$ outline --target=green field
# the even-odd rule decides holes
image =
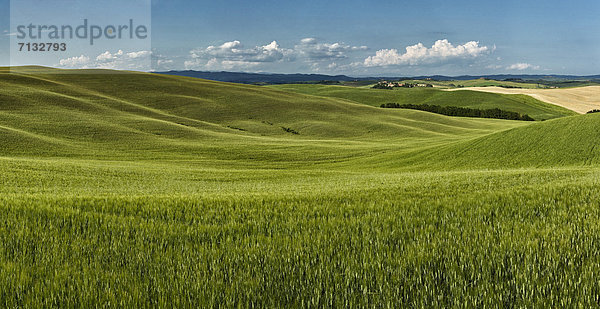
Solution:
[[[541,83],[527,82],[520,82],[500,80],[482,79],[475,79],[471,80],[442,81],[427,81],[421,80],[405,81],[411,83],[429,83],[435,85],[435,86],[453,88],[458,86],[465,87],[510,87],[532,89],[543,88],[547,88],[549,87]]]
[[[271,88],[291,92],[334,98],[346,99],[356,103],[377,106],[387,103],[412,104],[424,104],[444,106],[454,106],[479,109],[489,109],[496,108],[528,115],[537,120],[544,120],[577,114],[567,109],[542,102],[526,95],[510,95],[469,91],[445,91],[429,88],[397,88],[393,90],[369,89],[341,86],[293,84],[268,86]]]
[[[335,88],[258,87],[152,74],[99,71],[74,71],[69,74],[48,74],[48,69],[35,69],[35,74],[11,74],[0,68],[0,304],[6,308],[69,307],[424,307],[598,307],[600,299],[600,172],[597,146],[600,115],[577,115],[544,103],[499,96],[484,104],[512,104],[535,117],[560,118],[536,123],[487,119],[455,118],[412,110],[381,109],[374,106],[381,91],[349,92]],[[479,93],[465,91],[461,97],[438,98],[459,104],[479,101]],[[392,91],[407,98],[422,96],[434,99],[439,93]]]

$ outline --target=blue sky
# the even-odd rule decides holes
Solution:
[[[325,1],[263,1],[206,1],[152,0],[152,57],[155,69],[164,70],[171,69],[220,70],[254,72],[346,74],[358,76],[369,75],[402,75],[443,74],[447,75],[508,73],[521,74],[600,74],[600,42],[596,33],[600,26],[600,1],[512,1],[391,1],[387,3],[380,1],[331,0]],[[0,65],[9,65],[10,30],[8,0],[0,0]],[[142,52],[138,50],[107,46],[105,51],[116,60],[120,48],[123,54]],[[99,55],[84,54],[92,63]],[[78,62],[63,62],[77,66]]]

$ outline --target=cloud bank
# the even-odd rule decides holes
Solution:
[[[308,60],[317,61],[323,61],[348,58],[348,53],[356,51],[363,51],[368,50],[368,46],[352,46],[342,43],[337,42],[335,43],[320,43],[316,38],[306,38],[301,40],[299,44],[295,46],[295,52],[297,52],[299,56],[307,58]]]
[[[190,52],[191,59],[184,63],[186,68],[190,69],[198,67],[202,67],[206,69],[224,69],[249,68],[257,66],[264,63],[271,63],[286,60],[290,60],[293,56],[293,51],[288,49],[281,48],[277,41],[273,41],[269,44],[262,46],[258,46],[251,48],[245,48],[241,42],[236,40],[224,43],[218,46],[210,46],[204,49],[195,49]]]
[[[225,69],[225,70],[254,68],[265,64],[297,61],[307,63],[314,66],[315,62],[323,62],[349,58],[349,53],[368,50],[367,46],[352,46],[340,42],[330,43],[319,42],[316,38],[304,38],[292,48],[282,48],[277,41],[273,41],[269,44],[262,46],[258,46],[247,48],[238,40],[226,42],[217,46],[211,46],[204,48],[195,49],[190,52],[190,59],[184,62],[186,69],[205,69],[212,70]]]
[[[377,74],[383,72],[409,69],[418,71],[425,67],[444,66],[448,64],[456,64],[464,66],[485,65],[486,60],[476,60],[491,54],[496,48],[482,45],[475,40],[462,44],[454,44],[445,39],[436,41],[430,48],[421,43],[406,47],[403,53],[396,49],[381,49],[372,54],[367,46],[346,44],[342,42],[325,42],[311,36],[298,41],[289,48],[283,47],[275,40],[263,45],[246,46],[239,40],[226,41],[222,43],[194,49],[181,56],[170,57],[146,51],[125,52],[121,50],[116,52],[106,51],[98,55],[83,55],[60,60],[59,67],[70,68],[98,68],[135,70],[140,63],[147,64],[151,61],[154,70],[168,70],[185,68],[189,70],[230,71],[278,71],[291,70],[308,72],[358,74]],[[486,69],[497,69],[504,68],[511,70],[539,69],[539,67],[524,62],[511,65],[505,64],[487,65]]]
[[[479,42],[471,41],[462,45],[455,46],[446,39],[436,41],[434,45],[428,48],[422,43],[406,47],[405,53],[401,53],[396,49],[383,49],[376,52],[376,54],[365,59],[363,64],[367,67],[387,66],[398,65],[408,65],[413,66],[423,64],[429,64],[442,62],[454,59],[460,59],[477,58],[489,52],[490,48],[486,46],[480,46]]]
[[[132,70],[140,70],[147,69],[151,59],[152,51],[141,51],[125,52],[121,49],[116,52],[105,51],[95,57],[91,57],[84,55],[67,58],[59,60],[58,67],[70,69],[87,69],[92,68],[109,69]]]

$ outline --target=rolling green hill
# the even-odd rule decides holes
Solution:
[[[251,163],[261,162],[287,164],[314,162],[324,163],[375,158],[399,151],[406,154],[423,152],[427,155],[411,155],[411,160],[390,160],[400,167],[430,162],[445,162],[437,167],[528,167],[587,163],[595,139],[582,133],[595,132],[593,116],[571,117],[531,125],[520,122],[450,117],[412,110],[386,110],[357,103],[362,96],[374,103],[402,93],[403,98],[420,98],[421,102],[438,103],[444,98],[463,106],[480,98],[494,98],[479,106],[518,105],[510,96],[473,92],[442,92],[426,89],[409,89],[397,91],[365,90],[334,86],[302,85],[277,86],[326,95],[330,98],[279,91],[264,87],[214,82],[190,78],[148,74],[101,71],[81,71],[72,74],[41,68],[30,68],[30,74],[0,74],[0,140],[4,146],[0,151],[2,155],[89,158],[187,159],[220,160]],[[562,111],[545,103],[521,104],[521,110],[538,111]],[[432,148],[441,153],[450,160],[429,156]],[[566,141],[578,141],[582,142],[571,145]],[[348,96],[357,101],[336,97]]]
[[[422,104],[465,107],[479,109],[487,109],[496,108],[528,115],[537,120],[550,119],[577,114],[575,112],[551,104],[545,103],[525,95],[507,95],[470,91],[448,92],[435,89],[419,88],[397,88],[393,90],[366,89],[340,86],[320,85],[293,85],[276,85],[268,87],[282,90],[306,94],[344,99],[363,104],[374,106],[379,106],[386,103],[413,104]]]
[[[46,74],[41,68],[36,74],[0,74],[0,141],[9,146],[0,150],[0,154],[96,157],[121,157],[155,158],[184,157],[204,157],[208,159],[244,159],[293,162],[297,157],[298,150],[305,149],[301,158],[344,158],[364,153],[366,148],[390,148],[390,142],[406,149],[414,144],[437,143],[480,135],[521,125],[523,123],[492,120],[454,118],[415,111],[387,111],[343,100],[287,93],[262,87],[222,83],[189,78],[137,73],[107,74],[112,72],[81,71],[76,74]],[[291,134],[287,128],[300,134]]]
[[[600,141],[596,133],[600,128],[600,115],[590,114],[551,120],[511,129],[471,139],[464,140],[406,152],[389,151],[378,156],[358,158],[354,161],[339,163],[343,166],[375,166],[393,169],[404,168],[408,170],[424,170],[428,171],[451,170],[498,170],[528,168],[592,168],[600,165],[600,154],[597,150],[597,146]]]
[[[470,166],[474,168],[484,168],[520,167],[587,166],[597,166],[600,162],[600,153],[597,148],[600,143],[600,116],[592,114],[553,120],[486,136],[474,140],[449,147],[435,154],[438,160],[444,159],[446,166]]]
[[[569,116],[543,122],[530,122],[450,117],[412,110],[392,110],[369,106],[390,93],[384,91],[348,92],[343,88],[321,88],[366,102],[258,87],[144,73],[105,71],[64,71],[29,66],[12,75],[0,68],[0,305],[9,308],[117,307],[122,308],[257,307],[261,308],[340,307],[440,308],[459,307],[594,307],[600,298],[599,265],[600,210],[599,163],[596,151],[599,115],[570,116],[559,109],[501,96],[481,96],[499,104],[511,104],[550,117]],[[472,94],[453,96],[419,90],[414,92],[393,91],[391,94],[461,105],[476,101]]]

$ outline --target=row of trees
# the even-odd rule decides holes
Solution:
[[[410,104],[387,103],[380,106],[383,108],[394,108],[411,109],[425,111],[450,116],[482,118],[490,118],[511,120],[534,121],[528,114],[522,115],[516,112],[506,111],[497,108],[491,109],[476,109],[460,107],[431,105],[423,104],[424,105]]]
[[[379,82],[379,83],[373,86],[372,89],[386,89],[391,90],[394,88],[412,88],[423,87],[431,88],[435,87],[431,84],[422,84],[410,83],[390,82],[392,83],[384,82]]]

